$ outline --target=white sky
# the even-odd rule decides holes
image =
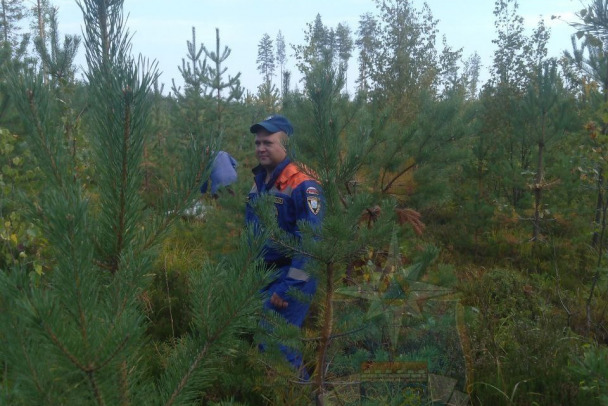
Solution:
[[[186,41],[191,40],[192,27],[196,28],[198,46],[202,42],[208,49],[215,50],[215,29],[219,27],[221,52],[227,45],[231,50],[231,54],[224,64],[231,76],[241,71],[241,83],[247,89],[254,92],[263,79],[256,69],[257,45],[266,32],[274,41],[279,30],[284,36],[287,49],[287,68],[292,71],[292,88],[299,75],[295,67],[290,44],[303,45],[307,23],[312,23],[319,13],[325,26],[334,28],[340,23],[349,25],[354,36],[360,16],[367,12],[378,15],[375,1],[369,0],[124,0],[124,12],[132,38],[133,52],[157,61],[161,73],[160,82],[165,84],[165,93],[170,90],[172,78],[181,85],[181,77],[178,67],[187,54]],[[464,60],[476,51],[482,58],[482,79],[487,76],[487,68],[491,66],[494,49],[492,42],[496,37],[493,12],[494,0],[427,0],[434,18],[438,19],[439,41],[444,34],[450,47],[457,49],[462,47]],[[524,19],[529,35],[536,26],[539,18],[544,18],[547,26],[552,30],[549,50],[550,56],[558,56],[566,49],[570,49],[570,36],[574,33],[574,29],[559,19],[550,20],[552,15],[561,16],[562,20],[575,21],[574,12],[584,7],[580,0],[520,0],[519,13]],[[59,34],[81,34],[83,25],[82,14],[75,0],[53,0],[53,4],[59,7]],[[82,44],[76,63],[85,66],[84,49]],[[422,10],[423,0],[413,0],[414,8]],[[350,83],[357,74],[354,70],[349,76],[349,88],[355,88]],[[350,62],[351,69],[357,67],[356,54]],[[592,0],[584,0],[587,5]],[[441,49],[441,41],[436,45]]]

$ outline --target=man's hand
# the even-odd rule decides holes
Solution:
[[[270,298],[270,302],[275,308],[279,309],[283,309],[288,307],[288,302],[280,297],[275,291]]]

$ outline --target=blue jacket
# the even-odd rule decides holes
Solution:
[[[254,184],[248,196],[246,211],[246,222],[255,227],[260,227],[260,221],[254,212],[250,203],[256,199],[259,195],[267,193],[274,196],[278,224],[280,228],[300,238],[300,231],[298,227],[298,221],[304,220],[314,225],[320,225],[323,217],[324,205],[322,191],[317,181],[312,177],[304,172],[295,164],[286,159],[276,167],[269,182],[265,184],[266,171],[260,165],[253,169],[254,177]],[[296,255],[292,258],[288,258],[268,243],[265,248],[264,260],[269,263],[276,263],[278,268],[289,264],[290,268],[286,273],[288,277],[300,280],[308,280],[309,276],[303,269],[309,258],[304,255]]]
[[[211,184],[211,193],[216,194],[219,188],[223,186],[227,186],[237,181],[237,171],[236,173],[237,162],[231,155],[224,151],[219,151],[216,156],[213,162],[210,176]],[[208,180],[201,187],[201,193],[206,193],[208,186]]]

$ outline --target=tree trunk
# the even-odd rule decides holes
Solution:
[[[316,405],[321,406],[325,405],[324,396],[324,392],[325,374],[327,366],[326,356],[331,338],[333,323],[333,302],[334,284],[333,280],[334,268],[334,263],[329,263],[326,268],[326,288],[324,312],[323,322],[319,346],[317,353],[317,361],[315,379],[314,383],[316,392]]]

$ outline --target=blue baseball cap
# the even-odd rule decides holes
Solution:
[[[264,129],[271,133],[275,133],[281,131],[285,132],[290,137],[293,133],[293,129],[292,125],[289,120],[285,117],[281,115],[271,115],[259,123],[255,124],[250,127],[250,132],[256,134],[260,129]]]

